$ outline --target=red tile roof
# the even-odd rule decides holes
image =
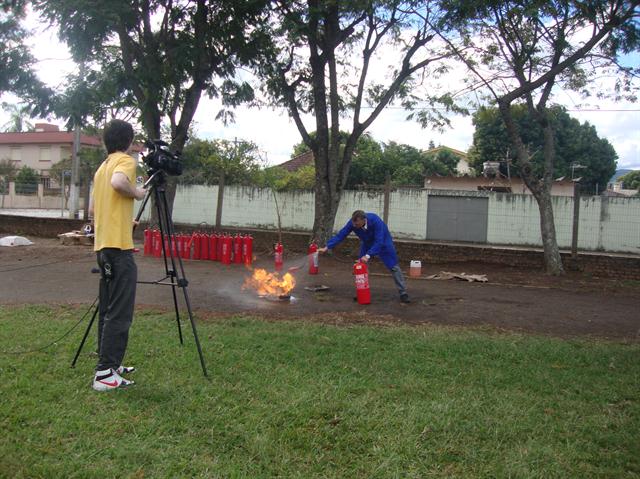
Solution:
[[[287,161],[277,165],[276,166],[283,168],[290,172],[294,172],[305,166],[314,164],[314,156],[312,151],[307,151]]]
[[[0,144],[7,145],[42,144],[64,144],[73,145],[74,132],[48,131],[39,131],[37,132],[0,133]],[[85,135],[81,135],[80,141],[82,145],[93,146],[101,146],[102,142],[100,138]]]

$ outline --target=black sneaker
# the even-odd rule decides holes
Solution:
[[[403,303],[409,303],[411,302],[407,293],[405,293],[400,295],[400,301]]]

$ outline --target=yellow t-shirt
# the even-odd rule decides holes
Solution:
[[[134,199],[121,195],[111,185],[111,179],[114,173],[121,172],[127,176],[132,185],[135,185],[136,164],[132,157],[122,152],[116,152],[109,155],[100,166],[94,176],[93,200],[94,210],[94,250],[98,251],[104,248],[118,248],[124,250],[133,249],[133,211]]]

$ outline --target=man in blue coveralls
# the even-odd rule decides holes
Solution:
[[[399,264],[391,235],[387,226],[380,217],[372,213],[366,213],[361,210],[356,210],[352,215],[352,217],[340,231],[328,241],[326,247],[320,248],[319,252],[324,253],[338,245],[353,231],[360,239],[360,261],[366,263],[374,256],[379,256],[385,265],[391,272],[400,295],[401,302],[406,303],[410,302],[404,277]]]

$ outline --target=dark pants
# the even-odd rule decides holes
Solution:
[[[112,248],[105,248],[97,252],[97,261],[101,271],[101,276],[99,292],[98,352],[99,358],[96,370],[116,369],[121,365],[127,347],[129,331],[133,318],[137,276],[137,268],[131,250],[123,250]]]
[[[401,269],[398,263],[392,268],[390,269],[393,278],[400,295],[407,294],[405,280]]]

